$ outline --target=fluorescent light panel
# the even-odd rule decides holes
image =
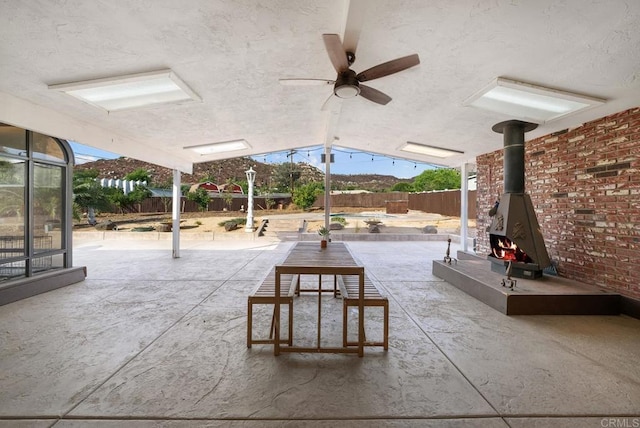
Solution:
[[[170,69],[158,71],[128,75],[111,78],[107,78],[49,86],[49,89],[63,92],[89,104],[99,107],[111,112],[134,109],[163,104],[193,101],[201,101],[199,97],[177,76]]]
[[[449,149],[428,145],[417,143],[412,142],[408,142],[399,148],[402,151],[431,156],[439,158],[445,158],[464,153],[463,151],[460,151]]]
[[[242,139],[243,140],[234,140],[201,145],[183,147],[184,149],[191,150],[203,156],[208,155],[229,152],[248,149],[251,147],[246,140]]]
[[[566,116],[588,108],[603,104],[605,100],[547,88],[504,78],[497,78],[492,83],[476,94],[466,100],[463,104],[509,115],[510,117],[540,124]]]

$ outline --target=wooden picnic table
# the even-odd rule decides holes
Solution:
[[[341,242],[331,243],[322,250],[318,242],[298,242],[283,262],[275,267],[275,332],[274,336],[279,339],[280,325],[280,306],[279,301],[282,275],[318,275],[319,280],[318,291],[317,347],[299,347],[293,346],[281,347],[278,339],[274,343],[274,354],[278,355],[282,352],[346,353],[357,353],[361,358],[364,353],[364,267],[358,265],[346,246]],[[353,275],[357,275],[359,279],[358,322],[358,339],[357,348],[351,347],[321,347],[321,335],[322,275]]]

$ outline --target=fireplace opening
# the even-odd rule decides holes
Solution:
[[[490,234],[491,256],[497,259],[507,261],[512,261],[524,263],[533,263],[533,260],[512,241],[507,237]]]

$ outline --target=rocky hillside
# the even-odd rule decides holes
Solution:
[[[208,180],[218,183],[224,183],[230,180],[235,181],[245,180],[245,172],[251,165],[257,174],[257,183],[266,184],[273,175],[278,165],[262,163],[249,158],[234,158],[218,161],[214,161],[195,164],[193,174],[181,174],[181,180],[182,184],[193,184]],[[169,187],[172,181],[172,173],[170,169],[134,159],[125,157],[109,160],[100,160],[78,165],[74,168],[78,170],[95,169],[99,171],[99,178],[121,179],[128,174],[138,169],[143,169],[149,172],[153,185],[160,187]],[[362,189],[372,191],[383,191],[388,189],[399,182],[412,182],[414,179],[399,179],[393,176],[373,174],[343,175],[338,174],[332,174],[332,184],[335,189]],[[300,172],[300,181],[304,183],[311,182],[320,182],[324,180],[324,172],[310,164],[302,163],[297,163],[294,168]]]

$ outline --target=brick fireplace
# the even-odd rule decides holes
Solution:
[[[525,147],[526,189],[531,198],[541,228],[548,253],[560,276],[603,287],[635,299],[640,299],[640,270],[637,266],[640,255],[640,106],[587,123],[579,127],[527,141]],[[491,224],[489,213],[497,198],[504,193],[503,149],[477,157],[477,245],[477,252],[488,254],[490,250],[489,234],[485,231]]]

